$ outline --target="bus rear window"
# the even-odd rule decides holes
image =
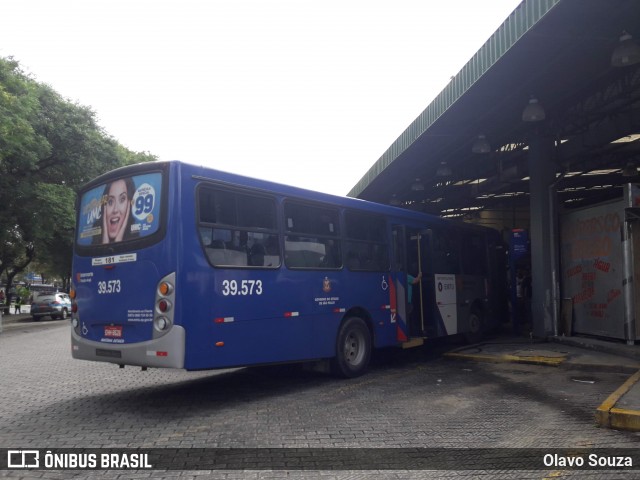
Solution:
[[[79,220],[76,240],[78,245],[83,246],[101,245],[118,243],[150,236],[160,229],[160,213],[162,189],[162,174],[157,172],[116,179],[105,184],[92,188],[81,196],[79,207]]]

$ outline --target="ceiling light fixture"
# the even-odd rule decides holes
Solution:
[[[480,134],[477,138],[472,147],[472,152],[476,154],[483,154],[490,153],[491,147],[484,134]]]
[[[453,174],[452,169],[445,163],[447,162],[441,162],[441,165],[437,168],[436,172],[436,176],[439,177],[448,177],[452,175]]]
[[[623,67],[633,65],[640,62],[640,46],[634,41],[632,36],[625,31],[624,30],[618,44],[614,50],[611,57],[611,65],[614,67]]]
[[[623,168],[622,173],[623,177],[634,177],[638,175],[638,171],[637,167],[632,163],[634,162],[630,162]]]
[[[545,111],[538,101],[538,99],[532,96],[529,101],[522,114],[522,121],[527,122],[536,122],[544,120],[546,116]]]
[[[424,191],[424,185],[419,178],[416,178],[415,182],[411,185],[411,190],[414,191]]]

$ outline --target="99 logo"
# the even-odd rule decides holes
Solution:
[[[141,221],[146,219],[152,212],[154,208],[156,195],[154,187],[147,183],[144,183],[138,187],[132,199],[132,212],[135,218]]]

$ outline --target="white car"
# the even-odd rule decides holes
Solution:
[[[52,319],[66,319],[71,311],[71,300],[68,294],[64,293],[53,293],[49,294],[40,294],[31,306],[31,315],[35,321],[44,316],[51,316]]]

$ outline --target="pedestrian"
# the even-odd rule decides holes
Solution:
[[[21,312],[21,304],[22,300],[20,296],[17,296],[15,302],[15,307],[14,314],[20,314]]]
[[[407,290],[407,294],[408,314],[411,315],[413,308],[412,298],[413,294],[413,286],[421,282],[422,276],[421,270],[415,277],[408,273],[407,274],[407,282],[408,286]]]

